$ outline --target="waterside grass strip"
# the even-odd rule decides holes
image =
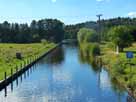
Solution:
[[[11,76],[6,77],[6,71],[4,75],[5,79],[1,81],[0,82],[0,90],[2,90],[4,88],[17,78],[26,71],[30,68],[32,67],[30,66],[32,66],[44,57],[48,55],[49,53],[53,51],[63,43],[60,43],[58,44],[53,48],[48,51],[42,55],[41,56],[37,56],[34,61],[31,62],[22,68],[21,67],[19,71],[18,68],[17,68],[15,73],[12,72],[12,68],[11,71]]]

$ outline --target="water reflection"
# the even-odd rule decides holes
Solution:
[[[82,48],[79,48],[79,58],[81,63],[86,63],[90,65],[93,71],[97,73],[98,82],[98,86],[100,89],[107,88],[111,86],[114,91],[118,94],[118,102],[122,102],[121,98],[125,93],[126,92],[124,88],[115,80],[112,78],[111,77],[108,72],[106,77],[105,76],[107,74],[101,71],[106,70],[105,68],[102,68],[102,59],[101,59],[98,57],[92,57],[87,55],[87,51],[86,53]],[[134,102],[132,101],[126,101],[129,102]],[[104,78],[108,78],[106,79]]]
[[[4,89],[5,95],[6,98],[7,96],[7,85]]]
[[[64,60],[64,51],[62,47],[59,47],[53,51],[52,54],[49,55],[41,61],[38,63],[43,63],[43,65],[46,61],[47,64],[56,64],[54,65],[61,64]]]
[[[0,102],[126,102],[127,98],[125,93],[118,94],[117,91],[113,91],[116,90],[112,88],[115,84],[111,84],[110,77],[106,70],[105,70],[100,66],[102,65],[98,65],[97,60],[92,63],[88,60],[89,59],[83,56],[83,55],[76,46],[66,45],[64,45],[47,57],[41,60],[35,65],[32,68],[25,72],[21,80],[21,75],[18,81],[18,86],[16,83],[17,80],[13,82],[10,86],[8,86],[6,91],[5,92],[6,97],[4,99],[4,90],[0,92]],[[21,82],[22,79],[22,84]]]
[[[96,58],[98,57],[92,57],[87,55],[87,52],[83,51],[82,48],[79,48],[79,56],[78,56],[81,63],[86,63],[90,65],[91,66],[93,66],[91,68],[96,72],[100,72],[102,68],[102,65],[100,61],[101,59]]]

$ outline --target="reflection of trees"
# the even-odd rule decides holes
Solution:
[[[62,47],[60,47],[55,50],[45,59],[47,64],[58,64],[62,63],[62,62],[64,59],[64,51]]]
[[[111,78],[111,82],[112,88],[118,95],[118,102],[122,102],[121,97],[124,93],[125,92],[125,88],[123,86],[122,88],[122,84],[121,86],[115,78]]]
[[[86,51],[82,48],[80,46],[79,51],[79,59],[81,63],[86,63],[92,66],[92,68],[91,66],[92,70],[98,73],[98,85],[100,88],[100,79],[101,75],[102,63],[102,59],[98,57],[93,57],[88,55]],[[125,90],[124,91],[124,87],[123,89],[122,87],[119,83],[118,84],[116,80],[112,79],[111,82],[112,87],[114,91],[118,94],[118,98],[119,102],[121,102],[121,97]]]
[[[85,50],[81,48],[80,47],[79,54],[79,59],[81,63],[86,63],[92,66],[92,68],[95,72],[99,72],[100,71],[102,66],[101,65],[99,62],[100,61],[99,58],[93,56],[89,56]]]
[[[111,78],[112,88],[112,89],[118,93],[122,94],[121,93],[123,94],[125,90],[125,88],[123,88],[121,84],[113,77]]]

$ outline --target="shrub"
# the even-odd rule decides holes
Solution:
[[[46,39],[42,39],[41,42],[44,46],[45,45],[48,43]]]

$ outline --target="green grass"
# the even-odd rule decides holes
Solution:
[[[55,45],[54,43],[43,44],[39,43],[35,43],[33,44],[0,44],[0,80],[4,79],[4,72],[7,72],[7,75],[10,75],[11,68],[13,68],[14,73],[15,72],[15,68],[17,67],[20,68],[20,65],[25,61],[28,59],[33,58],[33,60],[35,56],[39,56],[41,55],[52,48],[56,46]],[[23,58],[20,60],[16,58],[16,53],[19,52],[21,53]]]
[[[115,50],[113,46],[111,48],[109,45],[110,42],[106,42],[108,43],[104,43],[100,45],[101,47],[101,51],[102,55],[101,56],[104,63],[105,65],[106,63],[107,68],[111,74],[113,78],[114,77],[117,77],[115,78],[119,80],[117,81],[121,81],[119,82],[126,86],[130,86],[130,85],[134,88],[134,92],[136,96],[136,65],[131,67],[130,66],[130,65],[125,64],[129,62],[129,59],[126,58],[126,51],[131,51],[135,52],[134,55],[135,56],[136,56],[136,43],[135,43],[130,47],[124,49],[124,52],[119,53],[119,55],[116,55]],[[136,57],[133,57],[135,58],[131,59],[131,63],[136,64]]]

